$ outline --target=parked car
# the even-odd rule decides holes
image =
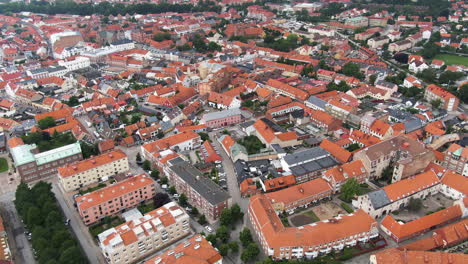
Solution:
[[[210,226],[206,225],[208,226],[205,226],[205,229],[208,230],[206,231],[210,233],[214,231],[213,230]]]

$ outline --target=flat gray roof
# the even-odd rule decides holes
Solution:
[[[286,155],[284,158],[285,162],[289,165],[294,165],[300,163],[306,163],[306,162],[321,158],[322,157],[329,156],[331,155],[327,151],[320,147],[313,147],[313,148],[303,151],[290,154]]]
[[[194,189],[198,193],[207,200],[210,204],[215,205],[225,201],[229,199],[230,195],[211,180],[204,176],[202,172],[197,169],[187,162],[183,161],[177,163],[169,168],[175,173]]]
[[[328,157],[321,158],[317,160],[312,161],[296,166],[290,168],[290,169],[293,174],[293,175],[298,176],[306,174],[327,168],[338,165],[337,161],[333,159],[334,158],[328,156]]]

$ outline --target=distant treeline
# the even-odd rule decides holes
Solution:
[[[183,13],[188,12],[204,12],[208,11],[220,13],[221,7],[212,1],[200,1],[197,5],[187,4],[171,4],[165,3],[155,4],[147,3],[131,4],[127,5],[119,3],[114,4],[107,2],[102,2],[96,5],[89,3],[76,3],[72,1],[63,1],[51,3],[43,1],[35,1],[28,4],[21,2],[15,2],[3,4],[0,5],[0,14],[6,14],[15,13],[27,11],[28,12],[48,14],[52,15],[57,14],[74,14],[83,16],[96,14],[105,15],[123,15],[128,14],[132,15],[137,14],[155,14],[169,12]]]

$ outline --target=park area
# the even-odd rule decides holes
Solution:
[[[446,54],[440,53],[442,54],[437,54],[433,59],[443,60],[447,65],[452,65],[454,64],[468,66],[468,57],[460,56],[458,55]]]
[[[324,202],[307,210],[295,215],[290,217],[290,221],[293,226],[301,226],[319,221],[329,219],[334,217],[340,214],[347,214],[347,212],[336,203],[332,201],[327,201],[329,202]]]
[[[0,158],[0,173],[8,171],[8,161],[4,158]]]

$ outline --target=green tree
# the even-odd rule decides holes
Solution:
[[[240,232],[239,237],[239,238],[243,247],[247,247],[251,242],[253,242],[252,236],[250,230],[247,228],[245,228]]]
[[[174,194],[177,193],[176,188],[173,186],[171,186],[168,190],[168,191],[170,194]]]
[[[199,132],[201,133],[198,133],[202,141],[203,142],[207,140],[209,140],[209,136],[208,134],[204,132]]]
[[[468,104],[468,84],[465,84],[458,90],[457,94],[460,100],[466,104]]]
[[[232,251],[230,252],[237,253],[239,250],[239,245],[237,241],[233,241],[228,243],[229,249]]]
[[[76,263],[81,263],[85,262],[78,247],[74,246],[67,249],[61,253],[59,260],[60,263],[71,263],[69,264]]]
[[[436,70],[432,68],[427,68],[429,69],[425,69],[421,72],[417,74],[417,78],[418,77],[429,83],[434,83],[436,80],[436,74],[437,74]]]
[[[206,236],[206,240],[210,242],[211,242],[212,245],[216,245],[217,241],[217,237],[216,234],[210,234]]]
[[[360,72],[360,66],[351,62],[349,62],[345,64],[342,69],[343,74],[348,75],[346,76],[351,76],[355,77],[359,79],[363,79],[364,75]]]
[[[232,217],[234,220],[235,221],[241,220],[243,218],[244,214],[241,210],[240,206],[236,203],[230,208]]]
[[[37,207],[30,207],[27,212],[26,222],[28,226],[32,227],[41,225],[43,220],[40,209]]]
[[[422,200],[418,198],[410,198],[408,205],[408,209],[411,211],[415,212],[420,210],[422,207]]]
[[[161,184],[163,185],[168,183],[168,178],[166,177],[162,177],[161,180]]]
[[[226,208],[222,210],[220,217],[220,224],[226,226],[228,226],[232,224],[233,222],[233,217],[230,209]]]
[[[207,223],[206,217],[202,214],[202,216],[201,214],[198,220],[199,224],[203,225]]]
[[[350,178],[343,184],[341,188],[340,199],[346,202],[350,202],[353,197],[358,194],[359,194],[360,189],[360,185],[359,184],[355,178]]]
[[[179,198],[179,202],[181,206],[187,206],[188,204],[187,200],[188,202],[188,200],[187,196],[185,194],[181,194]]]
[[[151,162],[148,160],[144,160],[143,165],[144,166],[142,166],[145,171],[151,170]]]
[[[463,77],[465,74],[461,72],[445,71],[439,75],[439,82],[443,84],[448,84],[453,83]]]
[[[442,102],[440,99],[436,99],[434,100],[433,100],[430,102],[432,107],[435,109],[437,109],[441,106]]]
[[[150,176],[154,179],[155,179],[155,180],[159,178],[160,173],[157,169],[153,169],[151,172]]]
[[[161,42],[165,40],[170,40],[171,38],[171,37],[170,33],[166,32],[162,32],[158,33],[153,36],[153,40],[159,42]]]
[[[225,243],[229,240],[230,236],[229,229],[227,226],[223,225],[221,225],[216,232],[216,237],[221,241],[224,243]]]
[[[222,49],[222,47],[216,43],[212,41],[208,43],[207,50],[210,51],[221,51]]]
[[[41,129],[45,129],[56,126],[56,122],[55,122],[54,118],[49,116],[50,117],[46,117],[38,121],[39,128]]]
[[[243,251],[241,255],[241,260],[244,262],[248,262],[252,261],[256,259],[260,252],[260,250],[256,243],[250,243]]]
[[[229,252],[229,248],[228,244],[221,244],[218,249],[219,249],[220,254],[223,256],[227,256]]]

